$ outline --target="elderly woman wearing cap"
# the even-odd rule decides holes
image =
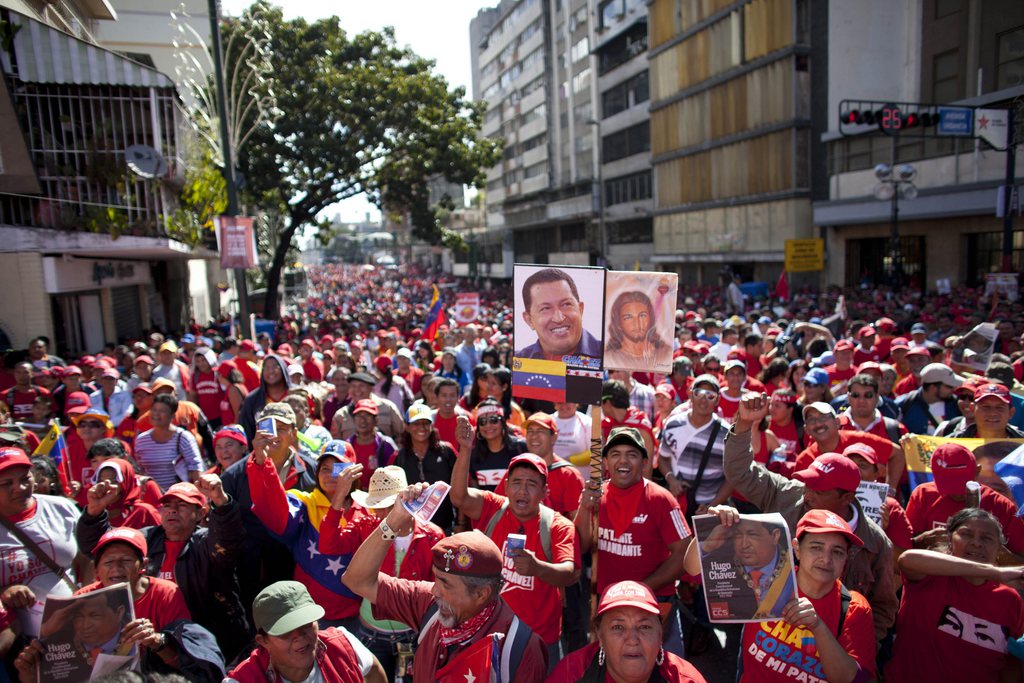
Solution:
[[[160,513],[151,505],[142,499],[142,488],[132,465],[126,460],[119,458],[109,458],[98,465],[93,476],[94,483],[88,490],[89,511],[93,509],[97,501],[104,501],[103,509],[107,510],[111,525],[137,529],[160,524]]]
[[[594,622],[596,641],[570,654],[555,667],[545,683],[576,683],[582,681],[625,683],[647,683],[652,680],[667,683],[703,683],[705,679],[690,663],[662,648],[662,626],[658,604],[648,585],[633,581],[621,581],[608,586],[601,597]]]
[[[476,531],[459,533],[438,542],[431,550],[433,583],[396,578],[380,572],[391,545],[399,535],[409,534],[414,520],[402,503],[414,500],[427,488],[427,484],[415,484],[402,491],[388,515],[360,547],[342,578],[345,585],[373,604],[375,615],[413,625],[419,632],[419,644],[413,666],[413,681],[468,680],[487,673],[472,665],[492,642],[502,681],[543,681],[547,671],[546,649],[541,638],[517,618],[501,596],[503,558],[500,549],[485,535]],[[495,639],[493,634],[504,634],[503,638]]]
[[[318,547],[321,552],[328,555],[351,555],[373,533],[395,504],[398,494],[408,486],[404,472],[400,467],[389,466],[376,469],[371,478],[368,492],[352,491],[350,495],[360,505],[373,513],[359,517],[351,524],[341,524],[342,510],[333,504],[324,521]],[[430,522],[422,522],[414,518],[412,528],[408,534],[396,538],[381,567],[383,573],[405,579],[424,581],[432,578],[432,559],[431,548],[444,537],[443,529]],[[411,625],[392,620],[375,618],[370,601],[363,600],[359,612],[360,625],[359,636],[379,660],[387,672],[394,672],[398,657],[398,643],[413,645],[416,634]]]
[[[295,581],[279,581],[267,587],[255,597],[252,610],[258,633],[256,637],[257,649],[227,675],[224,683],[280,683],[284,681],[316,681],[324,683],[348,683],[352,681],[369,681],[373,683],[384,683],[387,679],[383,669],[372,653],[351,633],[343,627],[321,629],[319,621],[325,614],[324,609],[315,602],[304,585]]]
[[[120,638],[122,643],[138,645],[142,656],[142,671],[149,673],[181,673],[193,680],[214,680],[224,674],[224,659],[211,633],[193,622],[181,591],[173,582],[145,575],[144,570],[148,549],[146,538],[140,530],[115,526],[101,536],[93,550],[98,580],[78,590],[74,595],[84,595],[116,584],[127,583],[131,591],[135,618],[123,627]],[[23,682],[35,681],[36,669],[43,652],[42,644],[36,640],[20,654],[15,663]]]
[[[286,545],[290,549],[296,563],[294,578],[308,587],[316,602],[324,607],[331,623],[344,625],[354,631],[358,626],[359,601],[356,596],[337,580],[349,560],[349,555],[323,553],[318,549],[320,536],[325,524],[342,525],[352,524],[367,513],[366,509],[351,499],[350,492],[362,475],[363,467],[356,463],[356,456],[351,444],[338,440],[327,442],[315,461],[316,487],[310,492],[293,489],[286,491],[274,462],[266,451],[278,438],[260,430],[254,442],[252,455],[245,464],[253,511],[273,537]],[[282,415],[275,415],[279,431],[294,431],[294,424],[281,423]],[[284,404],[270,404],[261,415],[275,407]]]
[[[220,428],[214,436],[214,449],[217,463],[205,472],[220,475],[232,465],[245,457],[248,451],[248,441],[241,425],[229,424]]]
[[[886,681],[979,681],[1020,680],[1020,661],[1008,656],[1008,641],[1024,634],[1024,602],[1015,587],[1024,577],[1023,567],[997,567],[995,563],[1005,539],[999,522],[990,512],[977,508],[966,508],[949,517],[945,530],[949,554],[919,549],[909,550],[901,556],[899,564],[904,577],[903,598],[899,610],[892,658],[885,669]]]

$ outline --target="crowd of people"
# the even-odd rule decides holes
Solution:
[[[238,340],[214,323],[170,337],[156,332],[69,361],[54,355],[46,337],[3,355],[0,394],[0,648],[9,680],[36,681],[48,631],[42,617],[47,596],[72,596],[127,583],[135,615],[112,642],[138,646],[143,676],[176,675],[195,681],[472,681],[486,670],[502,681],[703,681],[703,653],[724,648],[740,681],[1021,680],[1024,654],[1024,526],[1014,494],[989,463],[954,439],[930,454],[931,482],[908,476],[908,447],[913,434],[976,439],[1024,439],[1024,310],[1019,303],[962,287],[944,296],[874,289],[795,292],[792,300],[749,301],[730,289],[680,288],[670,373],[606,370],[599,407],[518,399],[513,393],[513,295],[507,286],[484,287],[476,322],[437,321],[429,303],[435,284],[446,302],[468,284],[418,271],[328,265],[308,269],[310,291],[269,334]],[[700,585],[700,562],[691,530],[693,515],[716,515],[727,528],[756,512],[779,513],[791,531],[797,585],[780,618],[730,628],[712,624]],[[986,371],[960,365],[951,356],[959,339],[981,322],[992,322],[999,333]],[[889,484],[879,523],[868,516],[855,495],[862,480]],[[451,487],[429,522],[406,507],[437,481]],[[591,467],[591,434],[600,415],[600,465]]]

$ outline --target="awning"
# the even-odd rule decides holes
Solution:
[[[113,52],[74,37],[18,13],[10,12],[11,22],[14,26],[14,61],[8,51],[0,51],[0,60],[6,72],[25,82],[89,85],[117,85],[147,87],[174,87],[171,79],[158,71]]]

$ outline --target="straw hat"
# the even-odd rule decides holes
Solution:
[[[365,508],[383,508],[391,506],[395,503],[398,493],[408,486],[405,472],[401,467],[393,466],[388,466],[375,469],[370,479],[368,492],[352,491],[351,496],[354,501]]]

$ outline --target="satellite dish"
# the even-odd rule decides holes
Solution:
[[[166,175],[168,168],[165,160],[156,149],[146,145],[133,145],[126,148],[125,152],[126,162],[130,170],[141,177],[149,179],[157,178]]]

